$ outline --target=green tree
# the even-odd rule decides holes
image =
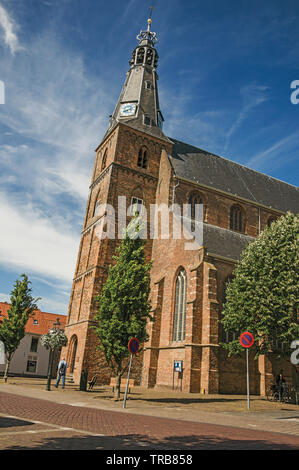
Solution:
[[[14,353],[18,347],[22,339],[25,335],[25,327],[29,317],[34,315],[33,311],[38,308],[36,304],[39,298],[34,299],[31,294],[32,290],[30,286],[31,283],[26,275],[22,274],[21,276],[22,280],[16,280],[14,287],[11,293],[10,302],[10,307],[8,311],[8,316],[4,318],[3,322],[0,326],[0,339],[4,344],[6,360],[6,366],[4,376],[5,384],[7,381],[8,373],[11,360]]]
[[[242,254],[233,274],[233,279],[228,283],[226,291],[226,299],[223,310],[223,317],[221,322],[225,331],[236,333],[236,338],[228,343],[223,343],[222,346],[227,349],[229,355],[240,353],[244,350],[239,342],[239,334],[244,331],[249,331],[254,335],[255,341],[253,348],[257,357],[270,352],[278,356],[285,354],[291,355],[290,345],[292,341],[298,337],[299,287],[299,262],[298,249],[299,221],[298,217],[289,212],[264,230],[256,240],[248,245]],[[283,354],[280,347],[282,343],[285,347]]]
[[[121,378],[128,366],[128,342],[130,338],[137,337],[141,344],[148,340],[146,329],[147,319],[152,319],[150,314],[151,306],[148,299],[150,291],[150,278],[149,273],[152,263],[146,263],[144,251],[145,241],[140,237],[142,229],[139,217],[135,216],[127,228],[123,239],[114,256],[115,264],[110,266],[107,280],[97,298],[99,309],[95,319],[98,325],[93,327],[99,339],[99,349],[103,351],[108,365],[116,377],[115,397],[119,399]]]

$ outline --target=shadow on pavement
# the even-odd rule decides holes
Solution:
[[[42,436],[38,437],[44,441],[35,443],[29,441],[27,445],[11,445],[4,450],[105,450],[185,450],[189,451],[200,450],[298,450],[298,446],[261,440],[243,440],[229,439],[203,435],[199,436],[192,435],[184,436],[173,436],[159,440],[155,439],[150,439],[145,435],[129,435],[111,436],[90,436],[43,438]]]
[[[0,428],[16,427],[23,426],[31,426],[34,424],[31,422],[13,418],[1,417],[0,418]]]

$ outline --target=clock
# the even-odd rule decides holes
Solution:
[[[120,106],[120,116],[124,116],[125,117],[135,115],[136,109],[136,104],[134,103],[125,103]]]

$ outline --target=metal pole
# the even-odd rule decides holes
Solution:
[[[247,398],[248,410],[250,410],[250,402],[249,385],[249,366],[248,353],[248,349],[250,348],[246,348],[246,356],[247,372]]]
[[[50,349],[49,360],[48,373],[48,377],[46,390],[49,391],[52,389],[50,387],[51,383],[52,369],[53,355],[53,351],[51,347]]]
[[[129,383],[130,372],[132,363],[133,354],[131,353],[130,361],[129,366],[127,380],[126,386],[124,399],[123,408],[126,408],[126,402],[128,389]]]

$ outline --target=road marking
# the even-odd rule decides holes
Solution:
[[[24,420],[25,419],[29,422],[36,424],[40,424],[46,426],[54,428],[53,431],[70,431],[78,433],[81,433],[93,436],[104,437],[105,437],[105,434],[94,433],[84,430],[69,427],[65,427],[44,422],[25,418],[11,415],[7,415],[0,413],[0,416],[4,417],[18,420],[22,419]],[[9,433],[11,434],[15,434],[19,433],[20,434],[28,432],[24,430],[24,432],[19,432]],[[46,433],[47,430],[42,431]],[[4,434],[0,433],[0,436]]]

